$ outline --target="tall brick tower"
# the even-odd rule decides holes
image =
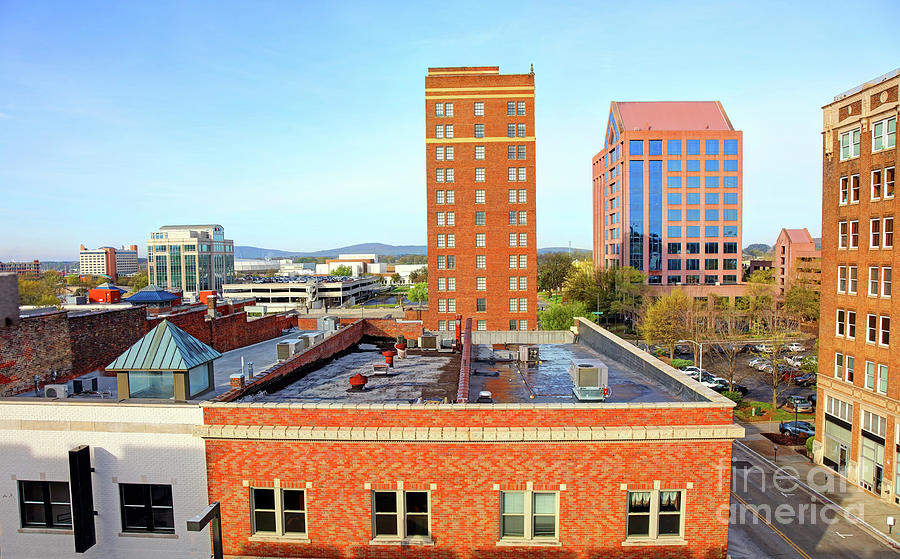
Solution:
[[[440,330],[453,330],[456,314],[473,319],[473,328],[480,330],[536,330],[536,249],[534,73],[501,75],[498,67],[468,67],[429,68],[425,81],[428,266],[429,310],[425,318],[425,327]]]

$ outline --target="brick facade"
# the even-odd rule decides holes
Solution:
[[[509,330],[514,319],[516,328],[536,329],[536,294],[535,113],[534,74],[501,75],[498,67],[460,68],[429,68],[425,81],[426,171],[429,305],[423,317],[429,329],[448,328],[457,314],[473,317],[476,329],[480,320],[486,330]],[[437,138],[436,126],[453,126],[453,138]],[[438,212],[445,216],[452,212],[455,225],[438,225]],[[455,257],[454,269],[439,267],[439,257]],[[454,149],[453,160],[438,159],[438,149]],[[453,106],[453,116],[437,116],[436,105],[444,109],[449,103]],[[441,283],[455,280],[455,290],[440,289]],[[475,268],[477,256],[484,256],[484,269]],[[483,115],[475,115],[475,103],[483,103]],[[484,224],[477,224],[476,212],[484,212]],[[476,246],[476,235],[484,236],[484,247]],[[483,137],[476,138],[476,125],[483,126]],[[484,149],[483,159],[476,159],[476,147]],[[446,181],[448,168],[453,170],[453,182]],[[484,310],[478,311],[477,299],[484,299]],[[514,137],[508,137],[508,125],[514,125]],[[514,103],[514,115],[508,115],[509,102]],[[454,246],[450,248],[447,235],[454,235]],[[479,289],[476,278],[484,278],[484,287]],[[510,256],[516,256],[516,268],[510,266]],[[510,299],[516,299],[516,311],[511,311]],[[516,277],[516,290],[511,290],[511,277]],[[516,177],[510,181],[509,168],[515,169]],[[510,212],[514,212],[517,224],[511,225]],[[516,158],[509,159],[510,146],[515,150]],[[445,173],[443,181],[438,181],[438,169]],[[515,234],[516,246],[511,246],[510,234]],[[444,247],[439,246],[438,235],[444,236]],[[446,195],[453,191],[453,202],[449,204]],[[477,191],[483,191],[485,199],[476,198]],[[520,311],[520,300],[524,300],[526,311]],[[525,224],[518,224],[520,215],[525,218]],[[438,197],[438,191],[444,193],[443,203]],[[520,203],[519,190],[526,196]],[[518,103],[525,103],[521,115]],[[526,245],[520,247],[520,234]],[[519,147],[525,148],[519,159]],[[521,269],[519,257],[526,266]],[[509,190],[516,191],[514,200]]]
[[[889,169],[895,169],[898,161],[897,147],[874,151],[874,124],[898,116],[897,92],[900,87],[900,72],[895,71],[890,75],[874,80],[837,97],[823,109],[822,239],[818,398],[816,428],[824,437],[817,436],[814,448],[817,461],[837,470],[851,482],[859,484],[889,502],[899,502],[897,494],[900,477],[900,455],[897,451],[900,423],[900,352],[896,349],[900,341],[896,325],[900,311],[900,297],[894,297],[879,284],[871,294],[872,267],[878,267],[879,277],[888,268],[898,271],[897,226],[893,224],[894,240],[885,246],[885,219],[896,219],[897,194],[884,191]],[[874,341],[869,340],[869,315],[874,317],[878,328],[883,317],[893,319],[887,344],[882,343],[881,330],[876,328]],[[861,435],[863,418],[867,413],[884,420],[885,428],[881,433]],[[859,129],[859,153],[842,154],[841,135]],[[840,408],[829,407],[830,400],[852,405],[852,412],[839,418]],[[848,321],[850,311],[855,313],[855,336],[850,336]],[[881,172],[882,188],[875,192],[872,185],[878,177],[873,172]],[[844,312],[843,334],[838,328],[838,311]],[[858,222],[857,241],[853,241],[852,222]],[[875,218],[879,227],[876,239],[871,236]],[[842,179],[851,179],[849,189],[842,188]],[[858,176],[858,190],[852,187],[853,176]],[[848,366],[852,357],[854,370],[851,378]],[[881,431],[870,424],[866,431]],[[839,270],[844,270],[844,281],[840,281]],[[886,377],[882,383],[882,365]]]

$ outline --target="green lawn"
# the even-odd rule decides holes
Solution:
[[[783,409],[779,408],[773,412],[771,403],[744,400],[734,410],[735,416],[740,420],[749,422],[756,421],[793,421],[795,418],[795,413],[791,410]],[[796,415],[796,420],[815,421],[815,414],[800,413]],[[757,408],[761,409],[762,413],[757,412],[757,415],[751,415],[751,408]]]

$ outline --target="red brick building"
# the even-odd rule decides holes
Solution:
[[[39,260],[34,260],[31,262],[0,262],[0,272],[12,272],[18,275],[39,275],[41,272],[41,266]]]
[[[800,229],[789,229],[783,228],[779,234],[774,246],[774,279],[778,289],[778,293],[781,297],[788,291],[794,281],[798,281],[814,289],[818,290],[821,283],[821,252],[806,228]]]
[[[741,280],[742,192],[742,132],[734,129],[720,102],[612,102],[603,149],[592,158],[594,263],[598,267],[631,266],[646,274],[650,285],[703,285],[706,290],[718,293],[715,286],[738,284]],[[729,295],[740,291],[726,287]]]
[[[889,502],[900,502],[900,388],[898,338],[892,329],[892,319],[900,315],[900,298],[892,297],[892,270],[900,264],[894,236],[897,207],[895,170],[898,160],[896,137],[900,73],[900,68],[834,97],[833,101],[823,107],[822,255],[818,393],[815,452],[817,462],[830,467],[844,477]]]
[[[475,330],[536,330],[536,250],[534,73],[500,75],[499,67],[478,67],[429,68],[425,81],[426,129],[426,169],[429,309],[424,321],[427,327],[439,330],[453,330],[456,313],[472,316]]]
[[[512,557],[725,558],[727,543],[732,440],[744,431],[732,423],[732,403],[581,318],[579,344],[540,345],[542,362],[527,369],[532,386],[508,385],[517,372],[516,366],[500,367],[499,378],[469,377],[466,355],[475,355],[470,329],[460,358],[460,384],[472,394],[493,389],[493,403],[414,404],[395,398],[406,374],[415,376],[424,391],[428,359],[443,360],[442,354],[421,352],[397,363],[396,380],[371,375],[367,392],[347,391],[347,381],[356,371],[343,360],[358,358],[345,352],[365,332],[384,331],[379,321],[358,321],[309,351],[328,347],[342,355],[321,369],[311,368],[304,354],[255,382],[257,396],[243,390],[226,394],[223,401],[204,403],[204,426],[196,433],[206,440],[209,499],[221,502],[225,554],[246,557],[386,558],[401,557],[477,558]],[[570,359],[599,359],[608,365],[612,394],[606,403],[581,402],[574,398],[566,369]],[[640,381],[648,393],[637,397],[625,387]],[[412,374],[405,368],[426,365]],[[445,386],[440,376],[434,386]]]

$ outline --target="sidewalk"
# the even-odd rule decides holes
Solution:
[[[761,434],[765,432],[778,433],[778,422],[739,423],[746,428],[746,437],[739,441],[751,450],[783,469],[822,496],[853,516],[861,518],[871,531],[877,531],[900,547],[900,507],[886,502],[840,476],[832,469],[813,463],[811,459],[797,451],[797,447],[777,445],[777,460],[774,443]],[[898,522],[892,534],[888,534],[887,517],[895,517]]]

